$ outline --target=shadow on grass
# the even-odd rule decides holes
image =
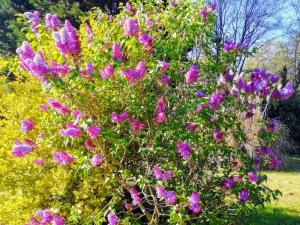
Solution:
[[[245,225],[300,225],[300,215],[297,215],[297,211],[291,210],[284,208],[266,208],[264,209],[258,209],[249,216],[244,224]],[[294,214],[292,215],[289,214]]]
[[[295,156],[291,156],[284,159],[286,160],[285,164],[285,168],[282,170],[279,171],[294,172],[299,173],[300,171],[300,157]]]

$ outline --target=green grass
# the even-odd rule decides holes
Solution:
[[[282,196],[279,200],[275,201],[268,205],[263,209],[259,209],[254,212],[250,216],[246,221],[245,225],[300,225],[300,158],[296,157],[290,157],[287,164],[286,169],[282,171],[272,172],[267,172],[268,178],[268,186],[273,189],[278,189],[282,192]]]

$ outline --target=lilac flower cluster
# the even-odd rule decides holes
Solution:
[[[196,82],[197,82],[199,75],[199,70],[196,64],[193,64],[185,75],[185,83],[188,84],[192,84]]]
[[[123,70],[122,73],[126,78],[131,85],[132,85],[139,82],[143,79],[145,75],[147,70],[144,61],[140,61],[136,67],[135,69]]]
[[[52,213],[50,210],[46,209],[42,210],[40,210],[35,213],[38,215],[38,218],[36,218],[32,217],[29,224],[25,224],[28,225],[46,225],[50,224],[55,225],[64,225],[65,223],[65,218],[57,214]]]
[[[111,116],[111,122],[114,123],[122,123],[126,121],[129,116],[129,114],[130,113],[126,112],[120,114],[116,114],[114,111]]]
[[[53,15],[49,13],[47,13],[45,17],[45,24],[46,28],[54,30],[60,29],[58,28],[61,26],[58,16],[54,14],[55,15]]]
[[[63,166],[67,165],[74,161],[74,158],[66,152],[64,150],[60,150],[62,151],[52,154],[52,158],[59,164]]]
[[[26,139],[22,142],[18,141],[15,141],[12,150],[12,154],[16,157],[23,157],[29,154],[36,146],[35,142],[32,141],[28,139]]]
[[[110,78],[113,78],[114,74],[114,69],[112,65],[111,64],[107,65],[104,69],[100,70],[99,71],[99,72],[103,80],[106,80]]]
[[[63,105],[60,101],[52,99],[48,99],[47,102],[50,107],[54,110],[56,111],[61,115],[68,115],[66,114],[70,113],[70,109],[67,106]]]
[[[21,123],[21,131],[25,133],[26,133],[30,132],[33,128],[34,130],[34,122],[30,119],[25,119],[27,120],[22,120]]]
[[[135,188],[131,188],[129,191],[130,194],[133,200],[133,205],[140,205],[141,203],[141,199],[139,195],[137,190]]]
[[[256,148],[256,157],[254,160],[254,164],[256,168],[256,169],[260,169],[264,164],[265,163],[267,163],[269,169],[276,169],[280,167],[282,163],[282,160],[276,151],[270,146],[268,147],[260,147]]]
[[[102,161],[102,159],[100,155],[99,154],[95,154],[90,160],[90,161],[92,165],[92,166],[96,167],[100,165]]]
[[[135,132],[137,132],[142,130],[145,129],[145,124],[141,123],[136,119],[133,118],[129,120],[129,125],[130,123],[131,129]]]
[[[235,50],[239,52],[240,52],[241,48],[241,43],[237,42],[239,43],[234,43],[233,41],[229,40],[225,40],[224,43],[224,52],[227,53],[232,51]]]
[[[79,138],[81,135],[81,128],[77,125],[72,124],[68,123],[65,125],[66,127],[65,129],[61,129],[60,132],[61,136],[65,136],[69,137],[73,139],[75,138]]]
[[[107,217],[107,221],[109,222],[109,225],[117,225],[119,221],[119,218],[113,213],[109,213]]]
[[[156,194],[159,199],[164,199],[166,203],[166,204],[170,205],[174,205],[176,201],[176,193],[173,191],[166,191],[164,187],[160,185],[157,185],[156,188]]]
[[[173,171],[171,170],[164,172],[160,169],[162,168],[160,168],[156,166],[156,167],[153,168],[153,172],[156,179],[161,180],[165,182],[167,182],[173,175]]]
[[[181,141],[179,142],[177,142],[177,147],[178,151],[181,155],[183,160],[187,160],[190,156],[191,154],[191,150],[192,152],[190,145],[188,143]]]
[[[31,28],[33,32],[38,32],[38,30],[37,26],[39,25],[40,21],[40,13],[36,11],[34,12],[25,12],[24,15],[25,18],[29,19],[29,21],[31,24]]]
[[[80,43],[78,35],[76,30],[72,25],[70,21],[66,20],[65,23],[64,27],[61,28],[60,32],[55,32],[53,33],[53,37],[55,40],[56,47],[57,47],[60,52],[64,55],[69,54],[75,56],[77,56],[80,52]]]
[[[198,192],[193,192],[189,198],[188,196],[189,208],[189,209],[195,213],[199,213],[201,210],[200,205],[199,207],[200,201],[200,196]]]
[[[166,121],[167,120],[166,111],[166,102],[164,98],[162,97],[157,100],[157,101],[156,117],[155,118],[156,123],[160,124]]]

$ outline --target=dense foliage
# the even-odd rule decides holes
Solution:
[[[1,88],[1,133],[5,134],[2,139],[0,176],[5,187],[0,196],[5,205],[0,213],[0,222],[21,224],[29,220],[31,224],[129,224],[233,224],[254,207],[262,205],[278,195],[278,191],[272,191],[263,184],[267,177],[260,176],[260,170],[265,168],[276,169],[282,162],[272,145],[276,139],[276,121],[259,121],[264,127],[257,138],[259,142],[254,151],[247,149],[248,140],[238,117],[242,115],[243,120],[250,120],[262,99],[286,100],[294,93],[291,85],[281,86],[279,77],[256,68],[249,76],[233,79],[232,71],[238,54],[248,54],[246,47],[228,40],[224,44],[222,53],[216,58],[213,50],[214,42],[215,5],[205,6],[191,1],[171,1],[169,5],[155,0],[144,3],[138,2],[126,5],[121,13],[114,17],[95,9],[83,19],[79,31],[67,20],[63,25],[55,15],[49,14],[42,20],[38,12],[28,12],[23,16],[31,22],[26,35],[28,40],[17,50],[22,71],[17,80],[8,84],[3,81]]]

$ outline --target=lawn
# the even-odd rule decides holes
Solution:
[[[292,157],[287,160],[289,160],[287,169],[283,171],[271,172],[267,172],[268,178],[268,187],[275,189],[279,189],[282,193],[282,197],[278,200],[267,206],[263,209],[259,209],[250,216],[247,220],[246,225],[300,225],[300,157]]]

